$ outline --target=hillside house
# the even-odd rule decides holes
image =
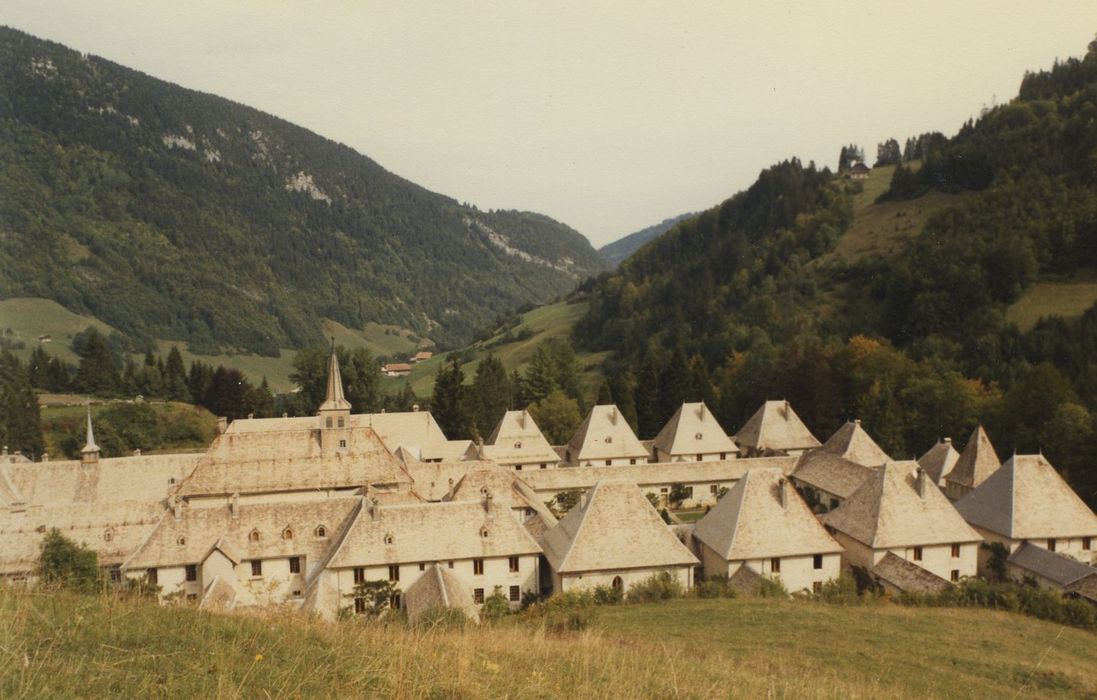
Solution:
[[[976,488],[1000,468],[1001,463],[983,427],[979,424],[969,438],[964,450],[949,473],[945,477],[945,493],[952,501],[958,501]]]
[[[738,448],[725,432],[705,404],[701,403],[684,403],[663,428],[653,442],[652,449],[657,462],[704,461],[724,460],[737,457]]]
[[[541,544],[552,571],[552,589],[557,592],[606,586],[626,592],[630,586],[657,574],[669,573],[688,589],[693,583],[693,568],[700,562],[679,540],[644,495],[634,484],[618,479],[603,479],[582,497],[581,502],[541,537]]]
[[[871,476],[839,508],[820,516],[827,529],[844,548],[843,560],[846,567],[859,567],[898,587],[904,579],[915,582],[925,578],[910,567],[918,567],[945,581],[956,581],[976,574],[978,548],[983,538],[968,525],[926,473],[913,462],[890,462],[873,470]],[[901,561],[888,560],[880,571],[875,570],[889,554]]]
[[[956,509],[987,541],[1001,543],[1012,555],[1025,543],[1068,556],[1090,565],[1096,563],[1097,517],[1042,455],[1014,455],[976,488],[955,504]],[[989,562],[989,552],[980,557],[980,566],[984,573]]]
[[[650,457],[648,449],[643,446],[615,405],[599,405],[592,408],[569,442],[565,450],[564,461],[573,466],[612,466],[633,465],[649,461]]]
[[[722,499],[697,523],[692,532],[695,553],[702,561],[706,578],[717,576],[733,577],[741,567],[746,567],[763,576],[779,578],[788,591],[820,591],[823,583],[839,576],[842,547],[826,531],[780,469],[758,468],[748,471]]]
[[[796,456],[810,449],[820,447],[819,441],[813,436],[787,401],[766,401],[733,438],[740,449],[740,456],[751,457],[782,456]]]
[[[412,369],[410,364],[406,363],[389,363],[384,365],[381,371],[382,374],[389,377],[399,377],[409,375]]]
[[[867,180],[871,173],[871,168],[864,163],[865,162],[857,161],[849,168],[849,177],[855,180]]]

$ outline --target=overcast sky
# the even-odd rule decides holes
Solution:
[[[1049,68],[1055,59],[1081,55],[1097,30],[1097,2],[765,2],[517,2],[328,2],[116,0],[0,0],[0,22],[182,85],[252,105],[351,146],[403,177],[478,207],[531,209],[556,218],[583,232],[597,246],[679,213],[710,207],[751,183],[761,168],[792,155],[834,168],[841,144],[857,141],[873,156],[878,141],[937,129],[951,135],[983,106],[1013,98],[1025,69]]]

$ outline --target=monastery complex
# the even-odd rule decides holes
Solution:
[[[330,361],[326,399],[314,417],[237,420],[223,426],[205,453],[100,459],[90,415],[81,461],[32,462],[7,454],[0,462],[0,578],[32,585],[42,540],[51,527],[94,550],[114,581],[137,578],[160,586],[160,597],[218,610],[275,605],[297,608],[328,617],[366,610],[362,590],[369,581],[391,582],[400,593],[391,601],[415,617],[436,606],[453,607],[475,617],[486,596],[499,589],[515,607],[526,597],[600,586],[622,589],[664,571],[688,587],[707,577],[726,577],[739,589],[757,588],[764,579],[778,578],[788,591],[815,591],[842,571],[857,566],[890,591],[934,592],[993,569],[1097,603],[1097,518],[1041,455],[1012,455],[1003,464],[980,426],[959,453],[950,441],[941,441],[916,462],[894,460],[853,420],[821,444],[785,401],[767,401],[733,437],[728,435],[703,403],[684,404],[652,441],[639,440],[615,406],[595,406],[567,445],[551,446],[527,411],[507,411],[486,443],[448,440],[428,411],[352,415],[334,353]],[[707,512],[697,523],[665,522],[652,502],[665,506],[672,496]]]

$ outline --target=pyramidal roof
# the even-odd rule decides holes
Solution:
[[[555,463],[559,461],[559,457],[553,449],[527,410],[514,410],[505,413],[484,447],[485,456],[500,462],[534,462]]]
[[[971,524],[1012,539],[1030,539],[1087,536],[1097,536],[1097,517],[1042,455],[1014,455],[977,487],[955,504],[956,509]]]
[[[457,609],[473,620],[478,620],[479,616],[471,589],[448,569],[434,563],[403,593],[408,619],[413,623],[432,610],[439,609]]]
[[[693,455],[705,453],[737,453],[738,449],[703,402],[697,403],[684,403],[658,434],[654,441],[654,447],[669,455]]]
[[[822,451],[835,455],[864,466],[876,467],[884,464],[892,460],[863,429],[859,420],[854,420],[846,423],[833,434],[822,447]]]
[[[872,474],[851,497],[834,510],[821,516],[825,524],[874,549],[894,547],[980,541],[982,537],[968,525],[927,474],[919,470],[915,461],[887,462],[882,468],[873,470]]]
[[[633,432],[624,417],[615,405],[600,405],[593,407],[570,441],[568,447],[573,461],[619,458],[648,458],[648,452]]]
[[[334,410],[350,410],[351,404],[344,398],[343,387],[335,345],[333,338],[329,364],[325,401],[320,406],[319,411]]]
[[[924,469],[936,483],[941,484],[944,477],[950,473],[960,456],[953,446],[950,438],[943,438],[918,459],[918,465]]]
[[[813,436],[787,401],[781,401],[766,401],[738,432],[734,439],[739,445],[762,451],[768,450],[781,451],[817,448],[821,443]]]
[[[999,469],[1001,463],[981,423],[976,427],[951,472],[946,476],[947,480],[970,488],[976,488]]]
[[[843,549],[826,531],[779,468],[757,468],[748,471],[716,505],[695,526],[692,535],[727,561],[833,552],[838,552]]]
[[[595,484],[584,496],[582,501],[544,535],[541,542],[546,556],[554,571],[562,573],[670,566],[696,565],[699,561],[678,539],[637,486],[630,481],[618,479],[603,479]]]

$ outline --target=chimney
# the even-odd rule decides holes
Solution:
[[[133,456],[138,457],[142,456],[141,455],[141,448],[137,448],[133,450]]]
[[[613,425],[617,425],[618,414],[618,410],[616,406],[617,405],[613,405],[611,409],[610,418]]]
[[[176,494],[171,497],[171,504],[173,515],[175,520],[180,520],[182,517],[182,507],[183,503],[181,498]]]
[[[788,492],[789,486],[787,478],[781,478],[778,483],[778,496],[780,505],[787,510],[789,501],[789,494]]]
[[[49,454],[48,452],[44,452],[41,457],[41,461],[44,462],[49,462]]]
[[[227,418],[222,416],[217,418],[217,430],[218,434],[222,434],[226,432],[228,423]]]
[[[288,418],[288,412],[283,412],[282,417],[283,418]]]
[[[239,515],[239,493],[233,493],[230,497],[230,514],[233,519],[237,519]]]
[[[949,444],[953,443],[951,437],[945,437],[941,439],[944,444]]]
[[[370,498],[370,508],[369,510],[371,518],[375,522],[379,520],[381,514],[380,511],[380,505],[378,499],[374,498]]]
[[[253,412],[248,414],[248,419],[250,420],[254,419],[254,414]]]
[[[490,514],[492,512],[493,498],[493,494],[490,489],[485,487],[483,492],[484,496],[484,507],[486,512]]]
[[[484,441],[482,437],[478,437],[476,441],[476,451],[478,460],[485,460],[484,451]]]
[[[702,421],[705,420],[706,408],[704,403],[702,402],[699,409],[699,417]]]
[[[855,425],[859,426],[861,425],[861,421],[858,417],[858,419],[855,419],[851,422]]]
[[[448,485],[446,499],[444,499],[448,501],[453,499],[454,493],[454,481],[451,477],[448,480]]]
[[[415,403],[417,404],[413,404],[412,409],[413,412],[419,412],[420,408],[419,404]]]
[[[918,493],[921,498],[925,499],[928,489],[928,484],[929,478],[925,470],[919,467],[916,471],[916,485]]]

